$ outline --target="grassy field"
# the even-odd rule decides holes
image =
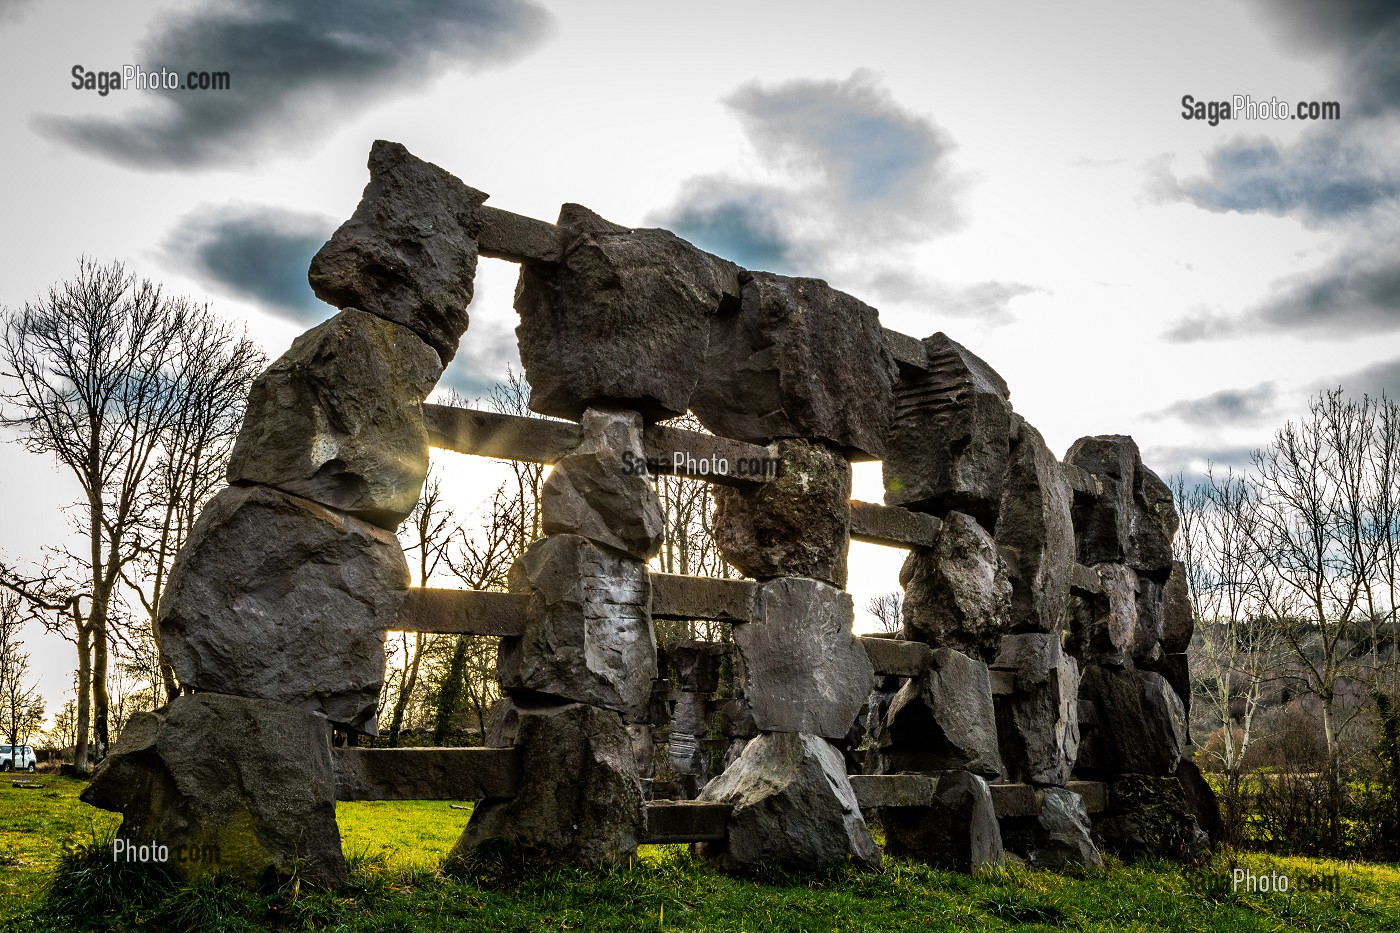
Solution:
[[[1400,932],[1400,866],[1349,865],[1321,860],[1241,856],[1237,864],[1258,874],[1274,871],[1292,877],[1296,889],[1308,878],[1336,878],[1336,890],[1272,894],[1231,892],[1228,855],[1191,870],[1164,863],[1110,865],[1102,871],[1061,874],[1017,868],[973,878],[889,858],[882,874],[836,872],[821,878],[734,879],[714,872],[680,847],[645,847],[637,864],[614,872],[541,871],[511,881],[453,880],[437,871],[439,860],[459,835],[469,813],[440,802],[340,804],[343,844],[352,866],[352,883],[337,895],[289,891],[257,896],[216,885],[152,893],[134,902],[119,883],[84,888],[77,902],[60,889],[51,906],[42,902],[50,874],[65,852],[114,828],[115,818],[78,802],[79,781],[41,776],[42,791],[0,787],[0,925],[9,930],[332,930],[377,933],[556,930],[824,931],[966,930],[975,931],[1346,931],[1384,933]],[[100,853],[86,864],[106,870]]]

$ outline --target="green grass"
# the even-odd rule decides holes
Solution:
[[[454,880],[437,872],[437,862],[456,839],[469,814],[439,802],[340,804],[344,848],[351,863],[351,883],[342,892],[251,894],[213,883],[179,889],[154,888],[143,902],[115,899],[110,863],[101,850],[85,856],[70,844],[111,828],[115,820],[76,801],[79,782],[47,777],[42,792],[0,788],[0,838],[21,864],[4,865],[0,912],[6,930],[140,929],[220,931],[327,930],[396,933],[493,930],[742,931],[1032,931],[1333,931],[1391,933],[1400,929],[1400,866],[1352,865],[1313,859],[1242,856],[1239,863],[1257,874],[1273,870],[1294,876],[1339,874],[1339,893],[1237,894],[1229,892],[1231,863],[1226,855],[1190,873],[1168,863],[1111,864],[1102,871],[1058,874],[1018,868],[977,877],[937,871],[909,861],[889,859],[882,874],[838,871],[819,878],[770,877],[746,879],[729,878],[692,859],[683,847],[646,847],[636,864],[617,871],[541,870],[510,881]],[[84,877],[83,884],[59,887],[48,912],[35,910],[47,873],[62,858],[67,841],[69,878]],[[52,914],[66,902],[69,916]]]

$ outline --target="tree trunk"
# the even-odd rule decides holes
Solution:
[[[88,737],[90,729],[90,693],[92,672],[91,668],[90,627],[78,620],[77,624],[78,658],[77,681],[77,715],[74,760],[76,772],[79,776],[88,776]]]
[[[406,708],[416,685],[424,644],[424,637],[421,632],[415,634],[415,646],[412,658],[396,699],[388,732],[388,747],[398,747],[402,723]]]
[[[451,730],[451,723],[460,702],[465,669],[468,644],[466,635],[458,635],[454,650],[449,666],[439,690],[433,741],[435,745],[442,746]]]

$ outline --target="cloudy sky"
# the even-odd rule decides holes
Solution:
[[[1400,391],[1400,9],[1392,2],[997,3],[719,2],[463,0],[243,0],[221,3],[0,0],[0,126],[5,126],[0,208],[0,306],[16,307],[74,271],[79,255],[117,260],[244,323],[272,357],[331,310],[314,300],[304,278],[308,259],[359,199],[370,141],[393,138],[492,196],[491,205],[552,220],[564,201],[577,201],[622,224],[664,226],[747,267],[823,278],[879,308],[884,324],[919,337],[943,330],[992,363],[1012,386],[1013,402],[1060,453],[1082,434],[1132,433],[1160,474],[1242,461],[1320,387]],[[13,443],[0,445],[0,555],[23,565],[66,534],[60,509],[78,496],[74,483]],[[482,261],[470,332],[444,382],[475,397],[516,364],[510,264]],[[1341,120],[1184,120],[1182,97],[1339,102]],[[77,65],[88,71],[228,71],[230,91],[74,89]],[[863,546],[852,556],[856,601],[895,587],[896,556]],[[54,706],[69,681],[71,647],[31,635]],[[490,479],[454,460],[467,509]],[[857,496],[879,499],[878,467],[858,471]]]

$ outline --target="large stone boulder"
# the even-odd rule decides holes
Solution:
[[[622,719],[614,712],[583,704],[518,705],[517,747],[521,749],[521,784],[515,798],[479,801],[463,834],[449,855],[449,866],[469,870],[473,862],[532,863],[563,863],[588,867],[626,865],[634,856],[645,827],[645,805],[641,784],[636,774],[636,751]]]
[[[722,436],[763,443],[779,438],[803,438],[827,442],[855,459],[883,457],[897,368],[885,343],[876,310],[817,279],[795,278],[764,272],[743,272],[740,276],[742,299],[739,307],[727,309],[712,321],[704,369],[690,405],[705,427]]]
[[[1013,442],[1003,484],[995,540],[1007,562],[1012,589],[1011,602],[1012,628],[1017,631],[1061,632],[1067,629],[1072,612],[1069,589],[1071,572],[1075,559],[1075,540],[1071,514],[1072,494],[1060,462],[1050,453],[1041,435],[1018,415],[1013,415]]]
[[[392,532],[265,486],[226,488],[207,503],[172,570],[161,604],[158,622],[162,647],[181,684],[188,689],[274,700],[322,714],[336,724],[374,734],[376,710],[384,672],[384,630],[393,627],[408,584],[408,569],[399,543]]]
[[[1081,747],[1076,773],[1090,779],[1121,773],[1168,775],[1175,771],[1185,733],[1184,707],[1164,679],[1150,672],[1090,665],[1083,670],[1081,680]]]
[[[1089,564],[1120,561],[1160,582],[1166,580],[1172,566],[1171,542],[1179,524],[1170,489],[1149,469],[1143,465],[1137,445],[1130,436],[1104,435],[1078,439],[1066,454],[1065,461],[1094,475],[1099,492],[1094,496],[1079,494],[1074,503],[1074,522],[1078,543],[1079,562]]]
[[[987,665],[950,648],[935,649],[931,668],[920,677],[910,679],[891,700],[882,734],[881,759],[885,773],[960,770],[994,778],[1003,771],[998,745],[995,714]]]
[[[1002,634],[1009,628],[1011,588],[1005,563],[998,553],[994,540],[971,516],[953,511],[942,522],[934,548],[911,550],[898,577],[904,590],[903,623],[905,638],[950,648],[988,660],[995,656]]]
[[[852,632],[854,613],[850,595],[818,581],[800,578],[781,578],[756,586],[750,622],[733,625],[733,637],[743,664],[737,665],[737,681],[758,729],[766,731],[803,732],[838,740],[848,734],[876,680],[867,654]]]
[[[405,326],[437,350],[444,364],[452,358],[469,321],[467,307],[472,299],[480,218],[478,209],[488,195],[469,187],[444,169],[413,156],[403,145],[378,139],[373,145],[369,157],[370,180],[354,213],[311,260],[309,282],[317,297],[339,308],[357,308]]]
[[[892,855],[916,858],[938,868],[964,872],[1001,867],[1005,860],[1001,834],[990,790],[984,778],[964,771],[951,771],[940,775],[932,805],[916,807],[883,807],[880,812],[880,822],[886,834],[886,851]]]
[[[407,328],[355,309],[348,309],[297,338],[289,350],[258,377],[251,390],[243,423],[228,463],[228,482],[271,485],[393,530],[413,510],[427,473],[429,454],[422,405],[444,368],[438,354]]]
[[[1000,652],[991,667],[1014,673],[1014,693],[997,698],[998,732],[1009,781],[1045,785],[1064,785],[1070,778],[1078,755],[1079,739],[1078,709],[1079,673],[1076,661],[1063,652],[1059,636],[1052,633],[1025,633],[1003,637]]]
[[[1123,773],[1108,783],[1108,809],[1095,820],[1095,829],[1104,849],[1126,861],[1150,858],[1190,859],[1210,842],[1197,823],[1181,781],[1173,776],[1153,776]]]
[[[578,535],[555,535],[533,543],[512,570],[511,589],[530,596],[523,636],[502,639],[499,652],[500,684],[511,693],[534,692],[611,709],[634,722],[646,721],[657,667],[656,645],[650,615],[650,580],[644,563],[600,547]]]
[[[1083,611],[1076,614],[1073,635],[1076,653],[1082,658],[1101,664],[1120,666],[1130,660],[1142,663],[1154,663],[1161,657],[1164,607],[1162,587],[1149,578],[1141,577],[1129,567],[1120,563],[1105,563],[1093,566],[1101,585],[1101,593],[1084,600]]]
[[[714,540],[726,560],[747,575],[763,580],[783,576],[806,576],[842,587],[846,583],[850,517],[851,471],[844,456],[822,445],[800,440],[781,440],[770,446],[779,462],[776,478],[750,489],[715,486]]]
[[[344,882],[346,874],[335,810],[335,784],[328,723],[320,716],[271,701],[203,693],[183,696],[153,713],[135,713],[81,795],[83,802],[124,815],[115,839],[134,856],[139,846],[161,847],[165,857],[162,867],[186,881],[227,874],[246,884],[273,887],[295,876],[312,885],[331,888]]]
[[[660,550],[665,522],[655,489],[630,465],[644,462],[641,414],[621,409],[589,408],[581,417],[583,440],[578,448],[558,460],[543,484],[541,503],[543,528],[546,534],[576,534],[646,561]]]
[[[940,332],[924,340],[929,368],[916,375],[905,374],[895,386],[893,415],[883,465],[886,504],[939,513],[955,509],[973,515],[987,527],[995,526],[1012,434],[1012,415],[1007,384],[986,362]]]
[[[701,641],[675,641],[667,645],[659,656],[664,656],[663,673],[672,678],[682,690],[710,694],[718,690],[726,667],[729,663],[733,652],[732,644]]]
[[[795,871],[813,871],[850,862],[864,868],[879,869],[882,859],[861,813],[839,752],[821,737],[791,733],[765,733],[749,741],[738,758],[704,787],[700,800],[727,803],[733,807],[726,842],[695,844],[695,850],[728,872],[774,867]]]
[[[1164,618],[1162,640],[1162,651],[1167,654],[1181,653],[1187,650],[1193,637],[1195,622],[1185,564],[1179,562],[1173,562],[1171,571],[1164,589]]]
[[[1083,798],[1071,790],[1051,787],[1039,792],[1040,810],[1032,825],[1033,848],[1023,853],[1032,866],[1055,869],[1072,865],[1098,867],[1102,865],[1102,857],[1092,838],[1092,827]]]
[[[710,318],[726,303],[738,303],[738,267],[702,251],[664,229],[629,229],[609,222],[579,205],[565,204],[558,219],[564,249],[559,263],[527,263],[522,266],[514,304],[521,320],[516,330],[522,362],[532,389],[530,407],[543,414],[575,419],[589,406],[613,404],[642,412],[650,420],[685,414],[705,363]]]

